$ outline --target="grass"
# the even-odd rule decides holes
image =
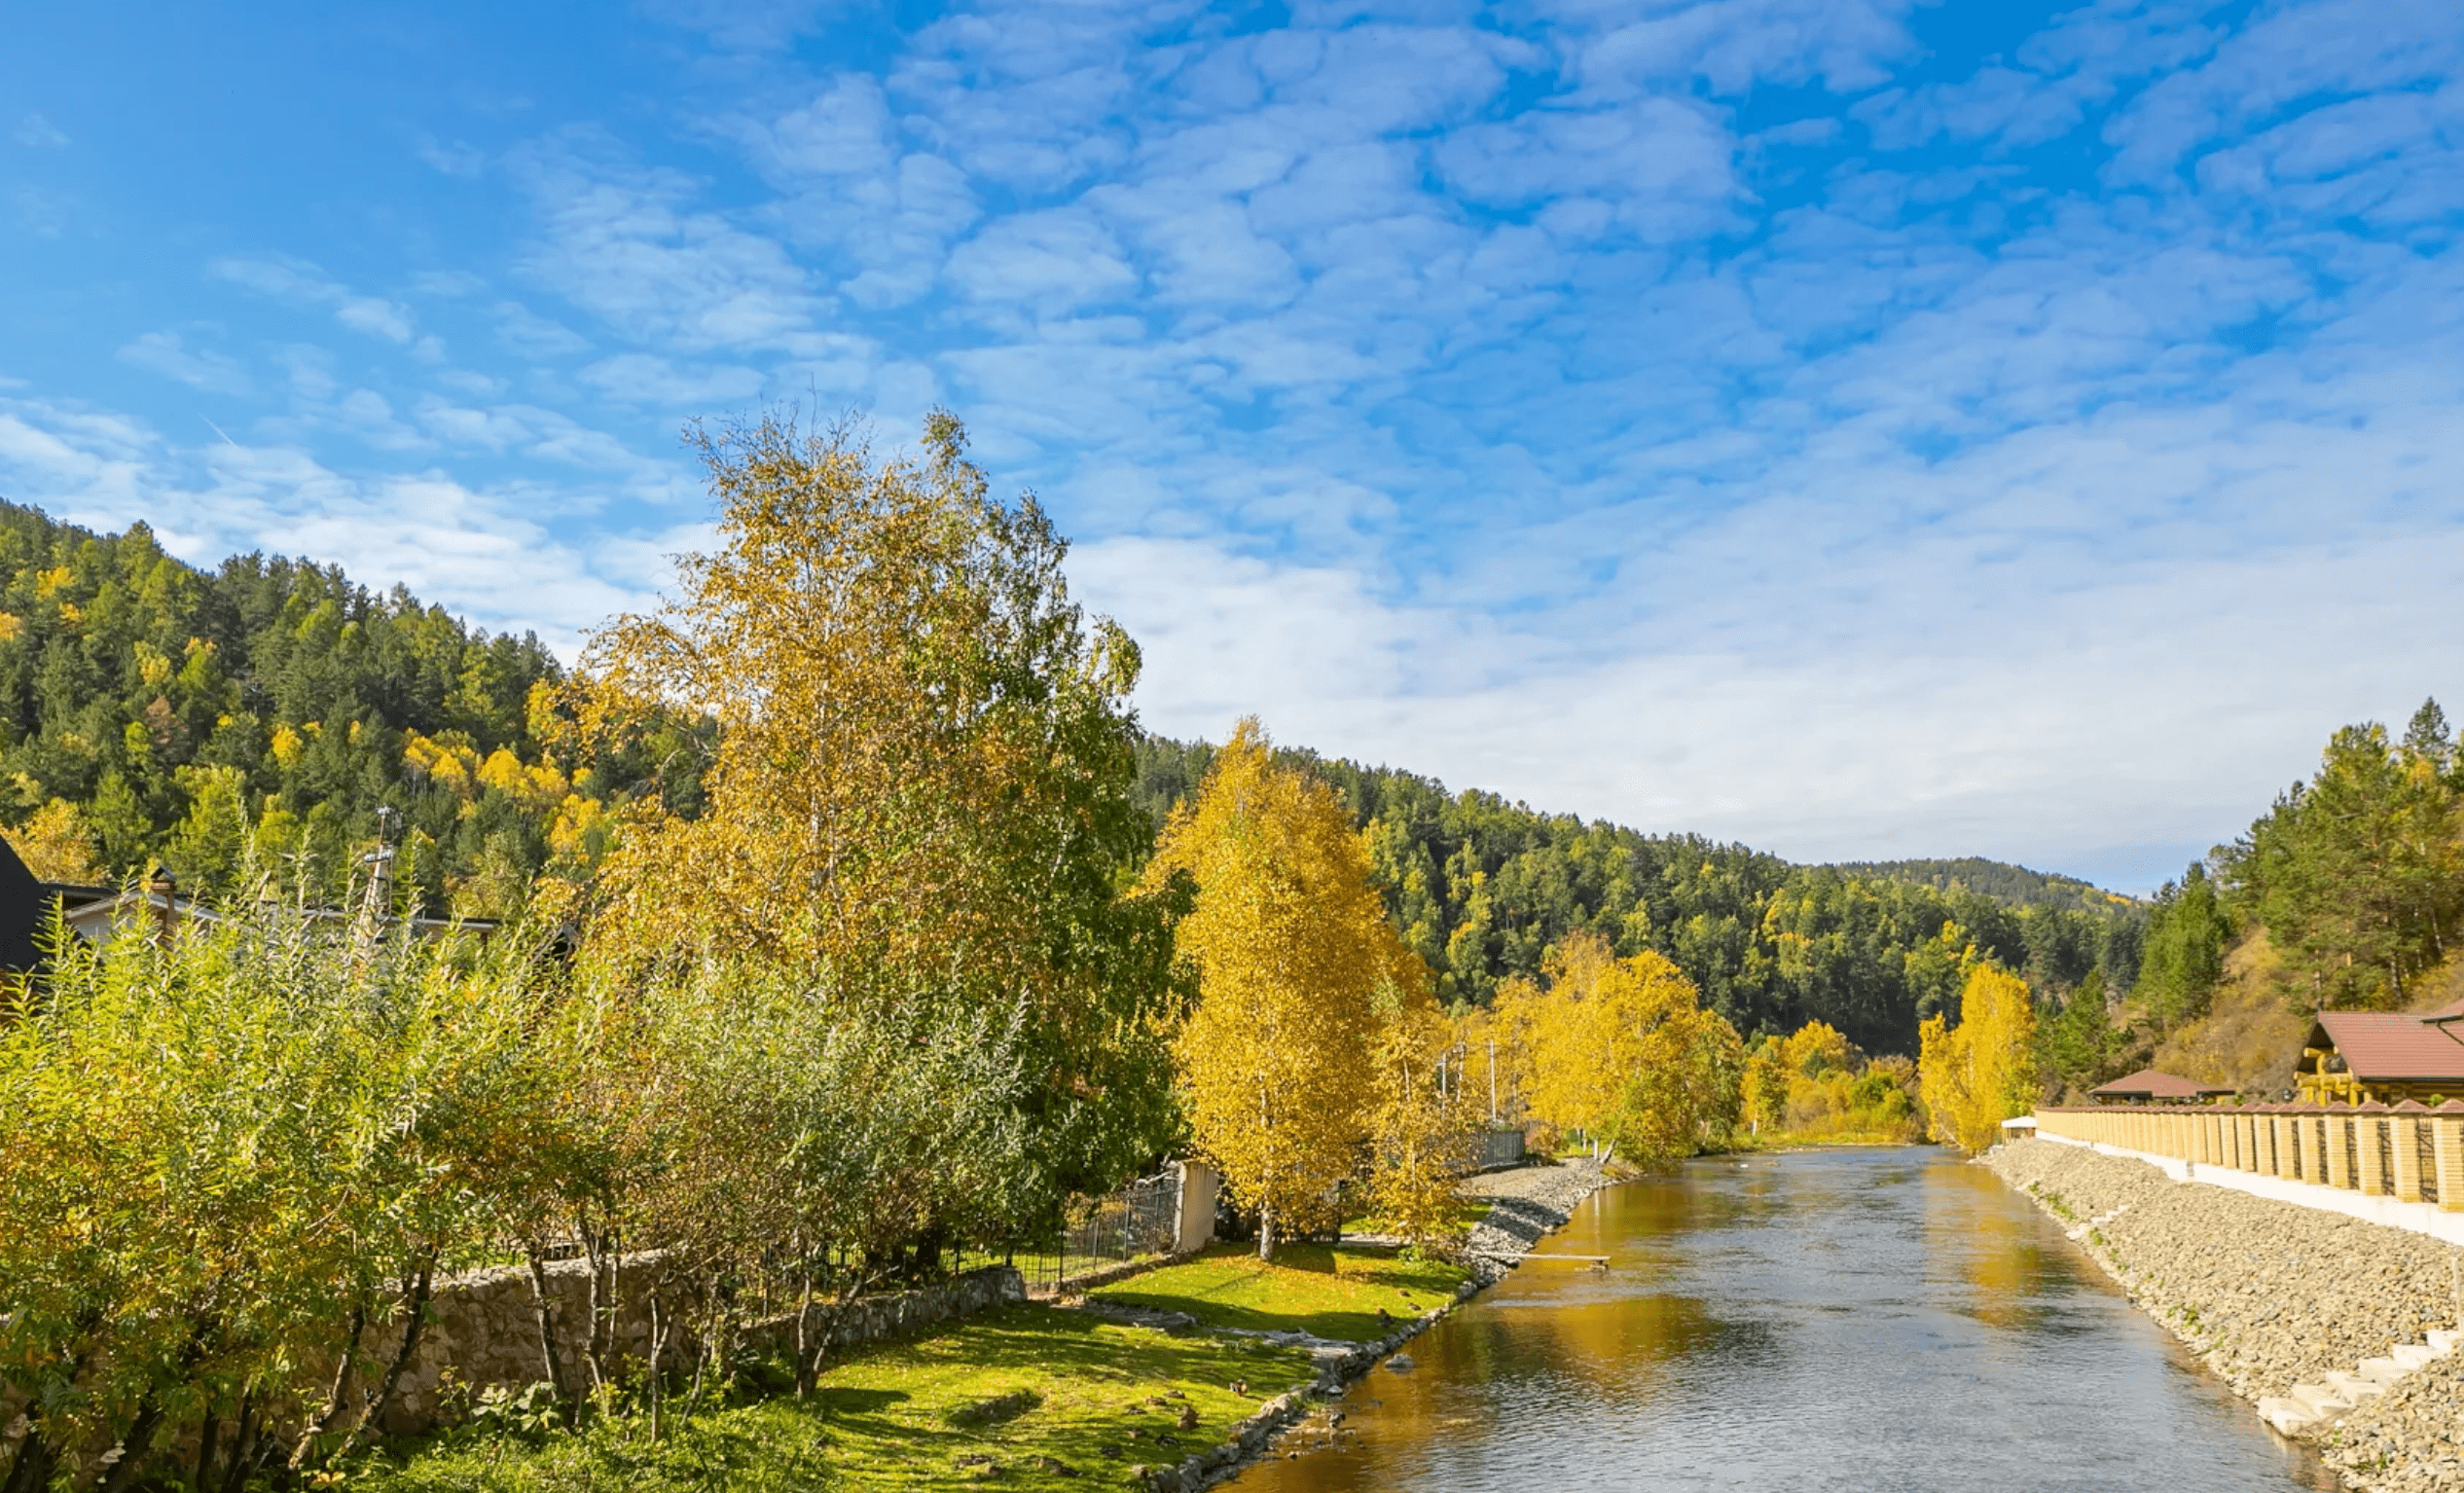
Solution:
[[[1308,1355],[1238,1339],[1168,1335],[1032,1304],[1006,1307],[914,1339],[867,1348],[830,1370],[810,1402],[776,1396],[704,1414],[660,1444],[650,1444],[639,1416],[616,1416],[573,1437],[555,1432],[540,1439],[466,1429],[398,1450],[350,1475],[347,1486],[373,1493],[662,1493],[686,1489],[753,1493],[825,1486],[856,1492],[935,1488],[994,1479],[1003,1488],[1054,1490],[1119,1483],[1132,1464],[1168,1464],[1219,1441],[1265,1400],[1311,1380]],[[1197,1430],[1176,1429],[1183,1404],[1196,1410]],[[1246,1380],[1247,1396],[1227,1387]]]
[[[1485,1219],[1494,1205],[1494,1200],[1485,1198],[1463,1198],[1457,1200],[1453,1208],[1453,1221],[1467,1230]],[[1339,1227],[1344,1234],[1386,1234],[1401,1232],[1392,1220],[1365,1215],[1344,1220]]]
[[[1189,1262],[1165,1267],[1088,1293],[1093,1299],[1185,1312],[1212,1326],[1271,1330],[1302,1330],[1323,1338],[1359,1341],[1376,1339],[1391,1330],[1376,1315],[1382,1309],[1397,1319],[1405,1319],[1446,1303],[1468,1273],[1461,1268],[1434,1259],[1416,1259],[1389,1251],[1337,1249],[1323,1245],[1296,1244],[1280,1247],[1272,1263],[1258,1261],[1252,1249],[1219,1244]]]

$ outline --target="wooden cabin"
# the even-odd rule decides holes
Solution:
[[[2434,1011],[2406,1013],[2329,1011],[2317,1013],[2296,1068],[2297,1084],[2304,1101],[2318,1104],[2380,1102],[2389,1105],[2410,1098],[2434,1107],[2448,1098],[2464,1099],[2464,1001]]]
[[[2207,1104],[2236,1094],[2232,1087],[2206,1084],[2153,1069],[2145,1069],[2090,1090],[2091,1096],[2097,1104],[2178,1105]]]

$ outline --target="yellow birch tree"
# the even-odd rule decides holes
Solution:
[[[1694,1152],[1713,1131],[1736,1123],[1745,1056],[1741,1040],[1723,1018],[1700,1007],[1694,985],[1665,958],[1650,950],[1620,960],[1600,935],[1577,931],[1561,941],[1548,958],[1551,983],[1543,997],[1517,994],[1516,1021],[1527,1023],[1528,1095],[1534,1115],[1554,1127],[1586,1129],[1647,1164]]]
[[[1994,965],[1981,964],[1971,969],[1962,992],[1960,1025],[1952,1029],[1941,1015],[1927,1020],[1920,1028],[1920,1090],[1933,1137],[1976,1153],[2000,1140],[2000,1121],[2029,1111],[2037,1087],[2033,1038],[2035,1023],[2031,996],[2023,980]]]
[[[1195,1143],[1218,1164],[1235,1198],[1260,1212],[1259,1256],[1271,1258],[1279,1231],[1330,1225],[1336,1186],[1355,1172],[1376,1116],[1381,1001],[1416,1010],[1429,1000],[1426,966],[1397,940],[1372,884],[1367,854],[1331,787],[1303,773],[1276,766],[1263,729],[1250,718],[1215,757],[1200,794],[1173,815],[1144,876],[1149,892],[1161,893],[1183,872],[1196,884],[1195,903],[1175,931],[1178,954],[1195,973],[1200,995],[1175,1044],[1181,1090]]]

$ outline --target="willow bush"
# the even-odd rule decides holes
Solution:
[[[343,1404],[327,1366],[347,1358],[370,1383],[387,1383],[432,1281],[485,1251],[496,1159],[518,1148],[553,1097],[525,1038],[538,996],[520,958],[458,939],[356,941],[347,927],[262,901],[163,933],[149,915],[127,922],[100,948],[53,930],[58,953],[46,976],[10,992],[0,1021],[0,1377],[27,1402],[6,1487],[32,1491],[102,1448],[120,1448],[98,1486],[128,1486],[157,1448],[190,1426],[229,1464],[290,1463],[327,1438],[356,1436],[375,1403]],[[300,1442],[275,1445],[273,1427]]]

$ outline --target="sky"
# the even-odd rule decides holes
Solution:
[[[191,562],[254,550],[305,555],[574,653],[590,627],[653,596],[712,517],[683,425],[783,408],[868,420],[883,451],[911,447],[930,407],[954,410],[1001,492],[1034,492],[1071,539],[1072,593],[1141,640],[1147,727],[1215,740],[1251,712],[1281,741],[1654,831],[1693,831],[1804,859],[1985,855],[2144,892],[2249,823],[2348,720],[2402,721],[2432,693],[2464,705],[2453,633],[2464,595],[2464,6],[2393,0],[2042,5],[2019,0],[1528,0],[1510,5],[549,3],[140,4],[18,8],[0,60],[0,496],[107,529],[142,520]]]

